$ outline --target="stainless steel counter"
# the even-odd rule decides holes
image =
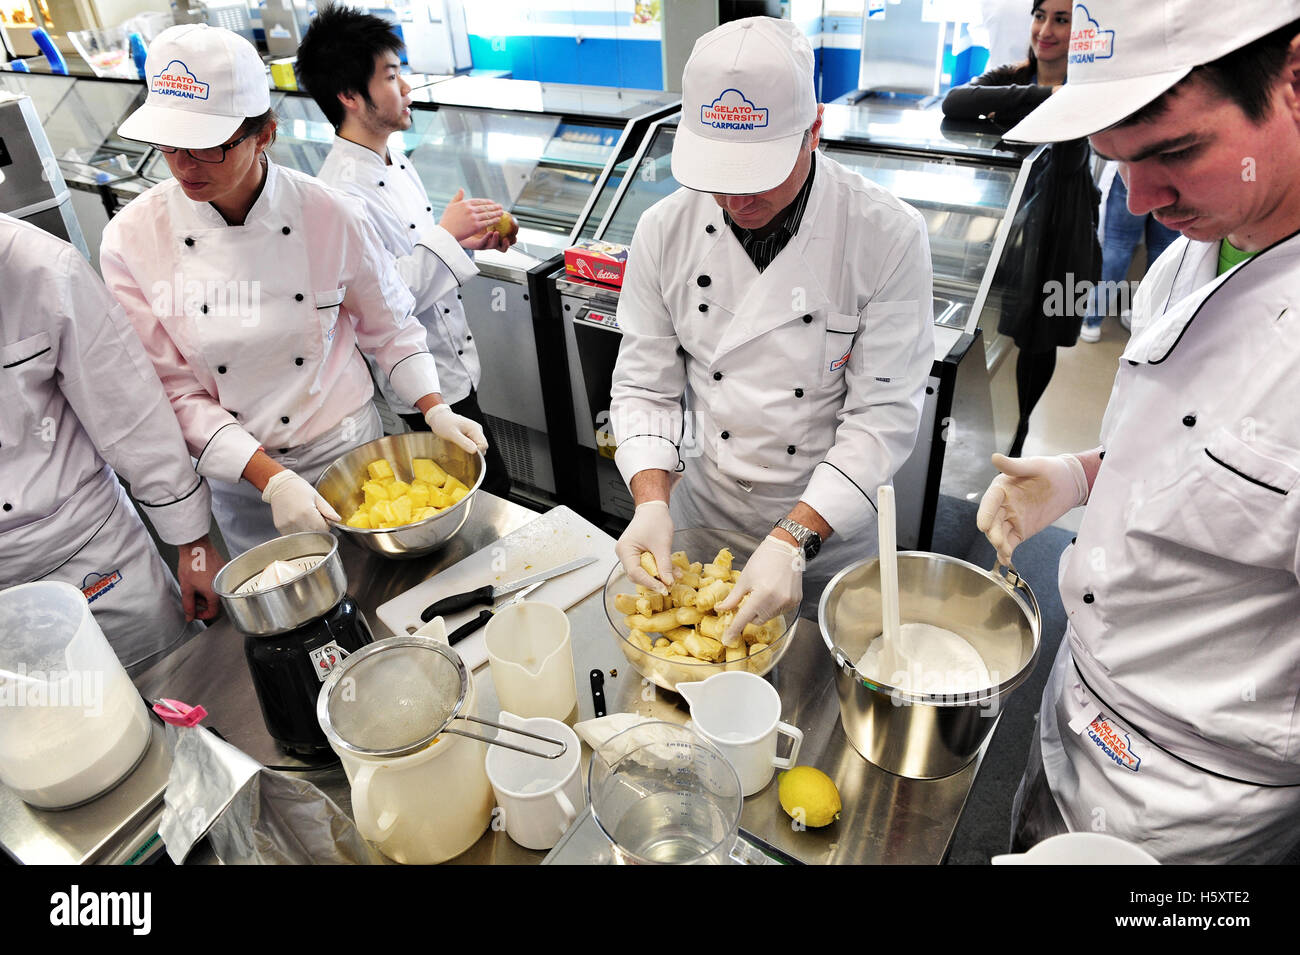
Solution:
[[[943,859],[983,755],[959,773],[941,780],[919,781],[893,776],[871,765],[853,750],[840,727],[832,663],[813,621],[800,620],[789,651],[769,677],[783,699],[783,717],[806,734],[799,762],[820,767],[836,781],[845,802],[841,820],[822,830],[794,831],[778,800],[776,780],[745,802],[740,826],[788,854],[807,863],[939,863]],[[205,723],[264,764],[283,767],[304,766],[278,749],[266,732],[243,655],[243,638],[224,619],[136,680],[146,697],[166,696],[204,705],[210,714]],[[480,492],[469,521],[444,550],[424,560],[393,562],[344,542],[340,548],[351,591],[379,639],[391,635],[375,615],[375,608],[537,516],[535,512]],[[594,716],[587,673],[596,667],[604,671],[608,712],[626,711],[683,724],[690,716],[682,699],[643,680],[622,656],[605,614],[599,591],[569,610],[581,720]],[[459,864],[528,864],[541,862],[547,853],[519,848],[503,833],[491,829],[468,851],[453,861]],[[341,767],[302,770],[306,776],[350,812],[349,789]],[[476,672],[479,714],[492,719],[497,710],[497,697],[486,665]]]

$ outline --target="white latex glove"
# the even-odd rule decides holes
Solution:
[[[802,577],[805,561],[801,548],[773,536],[768,536],[762,541],[741,572],[740,577],[728,596],[714,608],[720,613],[736,610],[735,618],[725,632],[722,641],[726,647],[740,646],[744,627],[750,623],[761,623],[799,605],[802,597]]]
[[[328,520],[339,522],[342,518],[321,495],[305,480],[291,470],[286,469],[275,474],[267,481],[262,493],[262,500],[271,505],[273,521],[278,531],[284,535],[306,531],[329,532]]]
[[[449,405],[442,403],[431,408],[425,415],[425,420],[434,434],[451,442],[469,453],[487,451],[488,445],[482,427],[471,419],[454,413]]]
[[[1071,454],[1014,458],[995,453],[991,460],[1000,472],[983,496],[977,515],[977,525],[997,551],[999,563],[1010,566],[1013,551],[1022,542],[1053,523],[1070,510],[1087,502],[1089,489],[1081,461]]]
[[[667,502],[654,500],[636,506],[633,519],[616,543],[615,552],[630,580],[661,594],[666,594],[675,577],[671,563],[671,549],[674,526]],[[640,565],[641,552],[648,552],[654,557],[659,574],[659,579],[650,576]]]

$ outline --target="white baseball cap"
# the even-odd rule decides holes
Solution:
[[[180,148],[200,149],[219,145],[228,140],[247,118],[260,116],[270,108],[269,86],[265,67],[255,47],[242,36],[225,29],[204,24],[186,24],[167,28],[154,39],[147,56],[145,67],[148,90],[146,102],[123,122],[118,132],[124,138]]]
[[[764,192],[781,184],[794,168],[804,133],[817,117],[813,52],[807,39],[791,21],[765,17],[753,17],[729,22],[698,38],[685,67],[682,82],[682,116],[675,138],[671,163],[673,176],[680,184],[694,190],[722,194],[751,194]]]
[[[1074,4],[1068,58],[1067,83],[1005,135],[1005,139],[1026,142],[1055,142],[1081,138],[1109,128],[1146,106],[1190,73],[1193,68],[1213,61],[1300,18],[1300,0],[1237,0],[1233,3],[1208,4],[1203,0],[1155,0],[1143,4],[1130,0],[1082,0]]]

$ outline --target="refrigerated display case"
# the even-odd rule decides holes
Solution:
[[[920,210],[928,226],[934,275],[935,360],[930,373],[917,448],[896,477],[899,542],[907,547],[928,546],[940,490],[962,496],[987,486],[994,432],[988,378],[1008,347],[997,334],[998,315],[1032,293],[1021,265],[1023,250],[1036,244],[1020,212],[1029,182],[1046,159],[1044,148],[1006,144],[982,129],[946,123],[937,109],[826,105],[820,147],[826,155],[884,187]],[[564,330],[577,444],[571,455],[580,462],[572,506],[585,507],[588,516],[613,522],[631,516],[631,500],[613,463],[614,442],[606,427],[610,377],[621,337],[616,320],[617,292],[567,278],[557,270],[550,306]],[[640,217],[650,206],[679,188],[670,171],[676,116],[656,122],[632,161],[636,174],[624,177],[609,201],[597,200],[606,210],[594,237],[629,245]]]

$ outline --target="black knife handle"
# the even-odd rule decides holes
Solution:
[[[593,700],[594,717],[601,717],[606,715],[605,695],[603,690],[604,676],[600,669],[592,669],[589,674],[590,683]]]
[[[452,646],[484,627],[492,617],[494,612],[490,609],[485,609],[475,618],[459,627],[448,636],[448,643]]]
[[[427,623],[436,616],[443,616],[472,608],[477,605],[491,603],[493,599],[494,588],[490,585],[486,585],[475,590],[449,596],[436,601],[424,610],[420,615],[422,622]]]

